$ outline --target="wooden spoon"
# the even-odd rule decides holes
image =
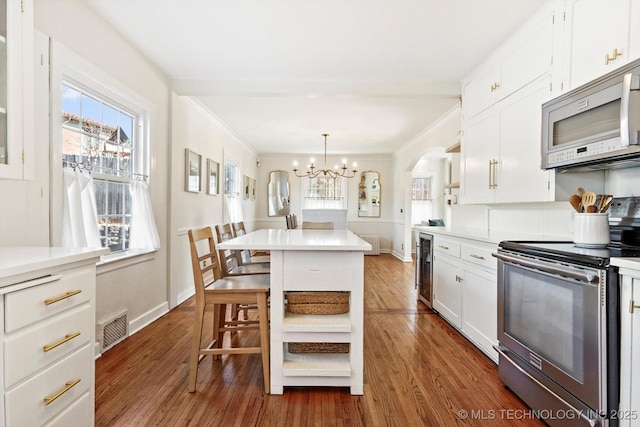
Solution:
[[[583,194],[584,196],[585,190],[581,187],[579,187],[577,190],[577,194],[582,198]]]
[[[570,196],[569,201],[571,205],[576,211],[576,212],[580,213],[581,209],[581,197],[575,194]]]
[[[582,197],[582,202],[583,208],[586,212],[588,211],[588,207],[591,206],[595,205],[596,199],[597,197],[595,193],[588,191],[590,192],[585,192]]]

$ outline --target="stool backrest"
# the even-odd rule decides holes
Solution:
[[[196,300],[204,300],[204,289],[209,285],[222,276],[216,250],[213,233],[211,227],[206,227],[199,229],[189,230],[188,234],[190,245],[190,251],[195,288]]]

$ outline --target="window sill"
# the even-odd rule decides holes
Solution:
[[[97,275],[108,273],[117,270],[132,266],[133,265],[153,260],[157,251],[156,249],[139,249],[137,250],[130,250],[130,251],[106,255],[102,256],[100,261],[97,264]]]

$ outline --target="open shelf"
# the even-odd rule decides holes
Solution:
[[[313,376],[336,377],[348,377],[352,375],[349,353],[290,353],[285,350],[283,365],[283,376]]]
[[[460,153],[461,149],[461,142],[458,142],[446,148],[445,151],[447,153]]]
[[[286,313],[283,319],[282,332],[343,332],[350,333],[352,325],[350,317],[350,313],[339,314],[335,315],[320,315],[298,314]]]
[[[460,188],[460,183],[458,182],[453,182],[455,183],[445,184],[444,187],[446,189],[455,189]]]

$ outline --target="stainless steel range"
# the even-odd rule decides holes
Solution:
[[[602,248],[581,248],[570,242],[503,241],[495,255],[498,259],[498,333],[499,373],[501,380],[531,408],[537,416],[552,426],[616,426],[619,401],[619,296],[618,270],[609,263],[610,257],[640,257],[640,198],[615,198],[609,211],[609,221],[612,244]]]

